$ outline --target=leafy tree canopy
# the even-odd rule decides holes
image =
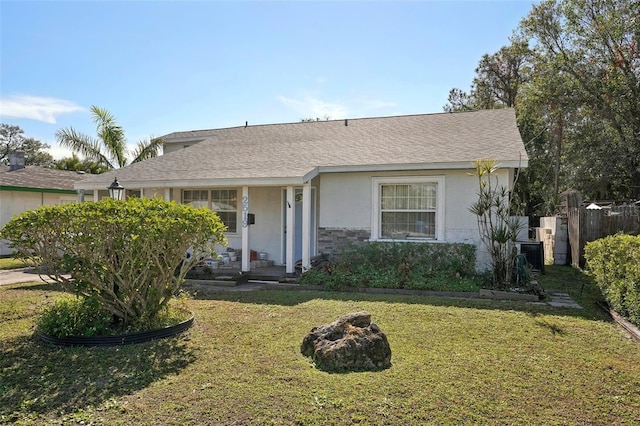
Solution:
[[[93,174],[98,174],[106,172],[109,169],[105,166],[98,163],[87,159],[81,160],[74,152],[71,157],[67,157],[56,161],[54,163],[55,168],[61,170],[78,171],[82,171]]]
[[[640,0],[546,0],[534,6],[516,30],[511,44],[481,58],[469,93],[452,88],[445,111],[458,111],[505,107],[515,107],[520,131],[530,159],[529,165],[516,189],[529,208],[528,213],[553,214],[559,193],[569,188],[577,189],[587,198],[640,199]]]
[[[0,164],[9,164],[10,155],[12,152],[21,151],[25,153],[25,165],[35,165],[50,166],[53,162],[53,158],[49,153],[43,150],[50,148],[49,145],[33,138],[28,138],[24,136],[24,131],[18,126],[2,123],[0,125]]]

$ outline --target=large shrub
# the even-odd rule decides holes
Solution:
[[[640,326],[640,236],[620,235],[606,237],[586,244],[585,251],[586,265],[607,301],[615,310],[635,324]]]
[[[17,215],[0,230],[0,237],[10,241],[18,256],[39,267],[42,272],[79,296],[97,301],[102,308],[121,320],[124,325],[151,321],[177,292],[187,272],[205,258],[211,255],[214,245],[224,243],[224,225],[215,213],[205,208],[197,208],[157,199],[132,198],[126,201],[106,199],[99,202],[75,203],[53,206],[46,206]]]
[[[328,289],[336,289],[347,287],[397,288],[435,290],[478,290],[478,280],[475,275],[476,247],[468,244],[373,242],[369,242],[362,245],[347,246],[335,261],[323,267],[310,270],[301,277],[301,283],[321,285]]]

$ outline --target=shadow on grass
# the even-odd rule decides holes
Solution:
[[[49,345],[39,341],[34,336],[22,336],[3,341],[0,350],[0,419],[14,421],[27,417],[42,415],[71,413],[88,406],[97,406],[110,399],[137,391],[162,378],[177,373],[194,361],[196,357],[181,338],[165,339],[149,343],[109,348],[62,348]]]
[[[547,268],[547,274],[537,277],[544,289],[566,290],[584,309],[556,308],[543,304],[534,304],[518,301],[499,301],[479,299],[470,293],[470,298],[415,295],[363,293],[351,292],[294,290],[222,291],[208,289],[202,286],[193,287],[185,286],[184,290],[197,300],[216,300],[246,303],[294,306],[316,299],[346,301],[365,301],[394,303],[417,304],[491,310],[513,310],[526,312],[533,315],[542,314],[558,314],[583,318],[591,320],[611,322],[611,318],[595,305],[602,297],[590,278],[580,271],[569,267],[553,266]]]
[[[534,318],[534,323],[538,326],[545,329],[549,330],[553,335],[566,335],[566,330],[556,324],[547,320],[543,318],[538,319],[539,313],[531,313]]]
[[[11,284],[6,285],[6,290],[14,290],[48,291],[65,292],[64,288],[60,284],[56,282],[47,282],[39,280],[32,282],[26,282]]]

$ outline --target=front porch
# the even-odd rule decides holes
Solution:
[[[208,284],[229,287],[254,282],[287,283],[296,283],[300,273],[287,273],[285,266],[276,265],[262,266],[257,266],[246,272],[242,272],[240,262],[232,262],[237,265],[232,265],[214,269],[203,267],[197,267],[188,274],[186,280],[193,283]]]

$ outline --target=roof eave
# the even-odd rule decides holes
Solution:
[[[0,185],[0,191],[5,191],[28,192],[44,193],[65,194],[76,194],[76,190],[57,188],[44,188],[36,187],[18,186],[4,185]]]
[[[291,177],[246,178],[233,178],[211,179],[194,180],[190,179],[170,180],[120,181],[122,185],[129,189],[164,188],[201,188],[212,187],[271,186],[290,186],[301,185],[306,181],[304,176],[295,176]],[[107,190],[107,185],[103,182],[87,182],[74,185],[74,189],[97,190]]]
[[[423,163],[407,164],[389,164],[367,165],[328,166],[322,166],[318,168],[318,173],[333,173],[356,172],[369,172],[392,171],[433,170],[464,170],[473,169],[473,163],[469,161],[464,161],[460,162]],[[528,159],[520,160],[508,160],[498,161],[499,168],[526,168],[528,165]]]
[[[278,186],[290,186],[301,185],[311,180],[320,174],[325,173],[366,172],[401,171],[448,170],[466,170],[473,169],[473,164],[469,161],[456,162],[426,163],[403,164],[353,165],[325,166],[316,167],[303,175],[297,176],[267,177],[237,178],[191,179],[167,180],[162,179],[154,180],[121,180],[121,184],[130,189],[161,188],[198,188],[203,187]],[[107,188],[111,178],[106,180],[89,182],[83,181],[74,184],[75,190],[102,190]],[[528,166],[528,160],[525,158],[520,160],[503,160],[498,162],[500,168],[524,168]]]

